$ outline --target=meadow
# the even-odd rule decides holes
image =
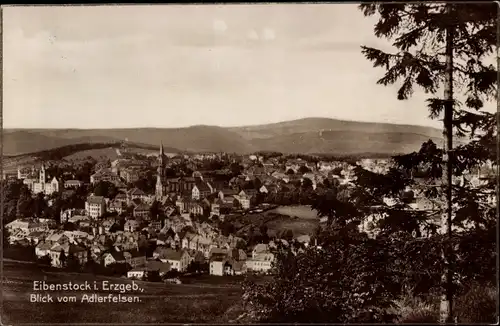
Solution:
[[[112,147],[108,147],[106,148],[102,148],[90,149],[76,152],[70,155],[64,157],[64,159],[69,160],[75,160],[84,159],[90,156],[95,159],[98,159],[104,157],[108,158],[112,161],[120,158],[116,149]],[[138,148],[127,148],[127,152],[131,154],[139,154],[146,155],[157,152],[151,150]]]
[[[311,235],[319,224],[319,219],[315,210],[311,210],[310,206],[302,205],[297,205],[295,206],[281,206],[267,212],[263,213],[248,214],[234,217],[231,220],[239,231],[236,233],[240,236],[245,235],[251,227],[258,228],[262,225],[267,225],[269,236],[275,236],[286,230],[292,230],[294,235],[294,236],[307,235]]]
[[[44,270],[33,264],[23,264],[12,262],[4,262],[2,295],[3,299],[2,322],[6,324],[33,323],[171,323],[206,323],[227,322],[235,318],[240,314],[239,303],[241,296],[241,288],[237,282],[231,282],[224,284],[219,280],[206,275],[201,282],[194,282],[181,285],[145,282],[138,282],[143,291],[136,293],[130,293],[126,295],[137,295],[141,301],[137,303],[84,303],[80,302],[81,295],[86,292],[79,293],[72,291],[46,292],[54,296],[77,295],[77,302],[65,303],[54,302],[50,303],[30,303],[30,293],[36,293],[33,289],[33,281],[37,280],[52,283],[62,283],[66,282],[81,283],[86,281],[99,283],[104,280],[117,283],[131,283],[132,281],[122,278],[114,278],[78,273],[51,272]],[[94,291],[101,295],[108,295],[109,291]]]
[[[311,210],[310,206],[304,205],[298,205],[294,206],[280,206],[268,212],[270,213],[279,214],[279,217],[270,221],[266,224],[271,233],[278,233],[284,230],[292,230],[294,235],[294,236],[307,235],[311,235],[319,224],[319,219],[315,210]]]
[[[306,205],[295,205],[291,206],[280,206],[268,212],[273,213],[284,215],[286,215],[292,217],[297,217],[301,219],[309,219],[314,220],[318,219],[316,210],[312,210],[310,206]]]

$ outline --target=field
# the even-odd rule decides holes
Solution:
[[[294,206],[281,206],[274,209],[269,212],[274,213],[285,215],[291,216],[291,217],[295,216],[301,219],[318,219],[316,210],[312,210],[310,206],[304,205],[298,205]]]
[[[65,159],[69,160],[78,159],[83,159],[89,156],[95,158],[106,157],[112,160],[119,158],[119,156],[115,148],[107,147],[109,148],[96,149],[92,149],[81,151],[75,153],[65,157]],[[127,150],[129,151],[127,152],[132,153],[146,155],[153,153],[153,151],[151,150],[135,148],[132,148]]]
[[[268,235],[273,236],[278,234],[285,230],[292,230],[294,235],[294,236],[307,235],[311,235],[315,229],[319,224],[319,220],[316,215],[316,212],[312,210],[309,206],[301,205],[303,206],[281,206],[265,213],[249,214],[242,216],[235,217],[232,221],[237,229],[240,236],[246,234],[252,226],[258,228],[264,224],[268,227]]]
[[[35,264],[23,264],[15,262],[4,262],[4,281],[2,289],[3,304],[2,319],[2,324],[35,323],[127,323],[131,324],[140,323],[205,323],[226,322],[236,318],[241,312],[239,301],[241,297],[241,290],[237,280],[227,283],[223,283],[222,277],[205,276],[197,282],[179,285],[144,282],[137,282],[144,291],[135,293],[126,293],[130,296],[137,295],[141,302],[131,303],[92,303],[80,302],[81,297],[85,292],[49,292],[54,298],[55,303],[30,303],[30,293],[36,293],[33,289],[33,281],[43,280],[49,283],[62,283],[66,282],[81,283],[88,281],[92,283],[96,280],[99,285],[103,280],[123,284],[129,284],[133,282],[125,279],[96,276],[89,274],[52,272],[40,270]],[[77,302],[65,303],[60,303],[55,300],[56,295],[73,295],[77,297]],[[100,290],[93,292],[105,296],[112,292]]]
[[[292,230],[294,235],[294,236],[307,235],[311,235],[319,223],[319,219],[317,218],[316,211],[311,210],[310,206],[302,205],[295,206],[281,206],[268,212],[282,215],[283,216],[270,221],[266,224],[271,234],[281,232],[284,230]]]
[[[106,157],[110,159],[110,160],[114,160],[118,158],[118,153],[117,155],[116,149],[109,147],[108,148],[90,149],[77,152],[65,157],[65,159],[71,160],[74,159],[83,159],[90,156],[91,157],[95,158]]]

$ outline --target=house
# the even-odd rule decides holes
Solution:
[[[152,260],[148,260],[146,266],[149,272],[150,271],[157,271],[160,276],[164,276],[170,269],[171,267],[169,263],[165,263],[160,261]]]
[[[244,250],[234,248],[227,251],[227,253],[228,257],[236,261],[245,261],[247,258],[247,256]]]
[[[127,278],[132,279],[137,279],[141,280],[144,279],[147,274],[147,268],[145,267],[136,267],[138,268],[134,268],[127,272]]]
[[[117,174],[107,170],[100,170],[90,176],[90,182],[91,184],[95,184],[102,181],[106,181],[115,184],[115,186],[119,183],[121,183],[120,177]]]
[[[54,245],[54,243],[48,242],[40,242],[35,248],[35,253],[38,258],[40,258],[50,255],[50,251],[51,249]]]
[[[217,256],[210,260],[210,266],[209,271],[210,275],[215,275],[219,276],[228,275],[240,275],[246,273],[246,263],[243,261],[236,261],[230,258],[222,256]]]
[[[124,256],[123,252],[113,251],[114,252],[107,253],[104,255],[103,260],[104,266],[108,266],[112,264],[117,264],[126,263],[126,260]]]
[[[66,243],[61,244],[57,243],[50,249],[49,254],[51,261],[52,266],[57,267],[63,267],[63,259],[67,260],[67,258],[71,255],[78,260],[79,265],[84,265],[87,261],[88,257],[87,256],[87,250],[80,246],[74,244]]]
[[[184,249],[190,249],[197,250],[198,235],[194,233],[188,232],[187,232],[182,239],[181,243],[181,247]]]
[[[215,215],[220,215],[221,201],[220,199],[216,199],[210,206],[210,212],[212,216]]]
[[[94,196],[92,195],[87,198],[87,200],[85,204],[85,209],[87,216],[89,216],[94,219],[96,219],[106,213],[106,202],[103,196]]]
[[[108,205],[107,210],[107,211],[112,212],[116,212],[117,214],[121,214],[125,212],[127,209],[127,207],[125,203],[121,201],[114,200]]]
[[[77,259],[79,264],[83,265],[87,262],[89,258],[87,249],[83,247],[78,245],[70,244],[69,246],[68,255],[72,255]]]
[[[141,190],[137,188],[132,188],[134,189],[130,189],[127,193],[127,198],[128,202],[131,202],[135,200],[145,201],[148,199],[148,195],[146,194]]]
[[[194,203],[190,203],[188,212],[191,214],[196,215],[204,215],[204,214],[206,211],[206,206],[200,203],[192,202]]]
[[[164,233],[170,228],[175,232],[179,232],[188,224],[186,220],[180,216],[174,216],[170,218],[165,220],[164,221],[164,226],[161,232]]]
[[[114,201],[116,202],[120,202],[124,204],[127,204],[128,203],[127,199],[127,195],[124,193],[119,193],[115,196]]]
[[[245,190],[246,191],[242,191],[235,197],[241,206],[242,209],[247,210],[254,206],[256,197],[253,193]],[[247,192],[249,193],[251,194],[247,194]]]
[[[270,272],[272,268],[272,264],[274,260],[274,256],[273,254],[269,254],[267,255],[258,255],[249,259],[246,260],[246,265],[247,269],[255,272],[259,272],[266,273]]]
[[[247,271],[246,261],[236,261],[232,259],[229,259],[225,262],[224,267],[224,275],[241,275],[246,273]]]
[[[266,244],[259,244],[255,245],[252,251],[252,257],[256,257],[257,255],[266,253],[270,251],[270,246]]]
[[[222,200],[224,200],[225,197],[230,197],[232,201],[234,198],[234,196],[238,194],[238,192],[232,189],[223,189],[218,192],[218,197]]]
[[[31,169],[24,167],[23,168],[19,167],[17,169],[17,179],[22,180],[29,178],[33,175],[34,175],[34,170],[33,168]]]
[[[151,221],[149,224],[149,225],[153,230],[158,231],[162,229],[162,220],[154,220],[156,221]]]
[[[257,244],[252,251],[252,257],[246,260],[246,265],[247,269],[256,272],[260,272],[267,273],[271,270],[274,259],[274,254],[270,252],[270,247],[265,244]]]
[[[199,251],[208,256],[208,254],[210,251],[210,245],[211,241],[205,237],[203,237],[197,234],[189,232],[187,232],[182,239],[181,244],[181,248],[190,250]]]
[[[260,193],[271,194],[269,193],[274,193],[274,194],[278,193],[279,188],[278,187],[276,184],[272,184],[272,183],[270,184],[262,185],[260,189],[259,190]]]
[[[171,248],[160,247],[155,250],[153,254],[153,258],[158,259],[163,262],[170,263],[171,269],[175,269],[180,272],[184,272],[187,268],[190,262],[191,258],[187,250],[183,249],[175,250]]]
[[[149,220],[150,214],[150,209],[149,205],[142,203],[138,205],[133,209],[133,216],[137,218],[141,218],[147,220]]]
[[[168,207],[164,207],[163,211],[165,216],[168,217],[169,217],[175,214],[177,210],[177,207],[167,206]]]
[[[239,176],[237,177],[233,177],[229,182],[229,186],[232,188],[240,188],[244,186],[246,181],[245,180],[245,176]]]
[[[212,259],[213,257],[220,256],[224,256],[224,257],[228,255],[228,250],[225,248],[214,247],[210,249],[209,254],[209,259]]]
[[[96,222],[95,221],[93,227],[92,225],[94,235],[96,234],[100,234],[100,235],[109,233],[111,229],[111,228],[119,226],[118,225],[118,224],[114,218],[109,218],[111,219],[100,220]]]
[[[222,199],[219,196],[220,203],[224,205],[221,205],[221,207],[223,206],[232,208],[234,205],[235,200],[237,201],[236,197],[238,196],[237,193],[234,195],[224,195]]]
[[[210,259],[209,274],[212,275],[223,276],[224,274],[224,267],[227,260],[225,257],[221,256],[215,256],[214,258]]]
[[[146,256],[142,253],[137,250],[132,250],[128,251],[115,251],[108,253],[104,254],[104,266],[108,266],[114,263],[118,264],[119,263],[126,263],[133,267],[144,266],[146,263]]]
[[[128,183],[133,183],[140,179],[140,175],[138,170],[133,168],[126,168],[128,169],[121,170],[119,174],[121,178],[125,180]]]
[[[157,237],[156,242],[157,246],[164,246],[174,248],[176,248],[177,243],[175,241],[174,236],[165,234],[164,233],[160,233]]]
[[[188,251],[190,258],[190,262],[205,263],[206,261],[206,257],[203,252],[196,250],[190,250]]]
[[[84,184],[83,181],[77,180],[66,180],[64,183],[64,188],[67,189],[73,189],[81,187]]]
[[[137,231],[140,227],[140,223],[139,221],[130,219],[125,222],[124,229],[125,232],[133,232]]]
[[[175,204],[178,209],[180,213],[183,213],[187,211],[188,203],[189,201],[181,197],[180,197],[176,200]]]
[[[34,219],[27,218],[23,219],[17,219],[9,223],[5,226],[11,233],[15,230],[21,230],[26,233],[28,234],[32,232],[39,231],[43,231],[48,230],[48,224],[40,222],[40,219]]]
[[[211,194],[213,189],[212,188],[207,182],[200,181],[195,184],[192,189],[192,199],[195,200],[199,200],[205,198]]]
[[[133,268],[140,266],[144,266],[146,263],[146,255],[137,250],[132,250],[123,252],[124,257],[126,262]]]
[[[108,248],[104,245],[103,244],[94,242],[94,243],[91,244],[89,249],[91,257],[88,257],[88,260],[92,260],[91,259],[97,262],[98,262],[103,255],[109,248]]]

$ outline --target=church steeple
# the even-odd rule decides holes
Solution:
[[[39,173],[39,181],[41,184],[45,184],[46,180],[46,173],[44,164],[42,164],[41,169]]]
[[[158,169],[157,169],[159,178],[160,177],[163,177],[163,173],[165,165],[164,157],[164,153],[162,141],[160,144],[160,150],[158,158]]]
[[[160,145],[160,149],[158,158],[157,179],[156,185],[155,189],[156,197],[159,200],[163,197],[164,193],[163,181],[165,164],[164,158],[164,154],[163,145],[161,141]]]

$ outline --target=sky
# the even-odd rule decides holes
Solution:
[[[236,126],[262,124],[311,117],[323,117],[348,120],[441,126],[441,122],[429,120],[425,100],[427,95],[417,91],[410,100],[400,101],[396,99],[397,86],[375,85],[385,70],[374,67],[361,53],[360,46],[365,45],[385,49],[391,48],[389,43],[374,36],[372,31],[377,18],[365,18],[355,4],[288,4],[212,5],[184,5],[37,7],[3,7],[3,128],[91,128],[182,127],[196,125]]]

